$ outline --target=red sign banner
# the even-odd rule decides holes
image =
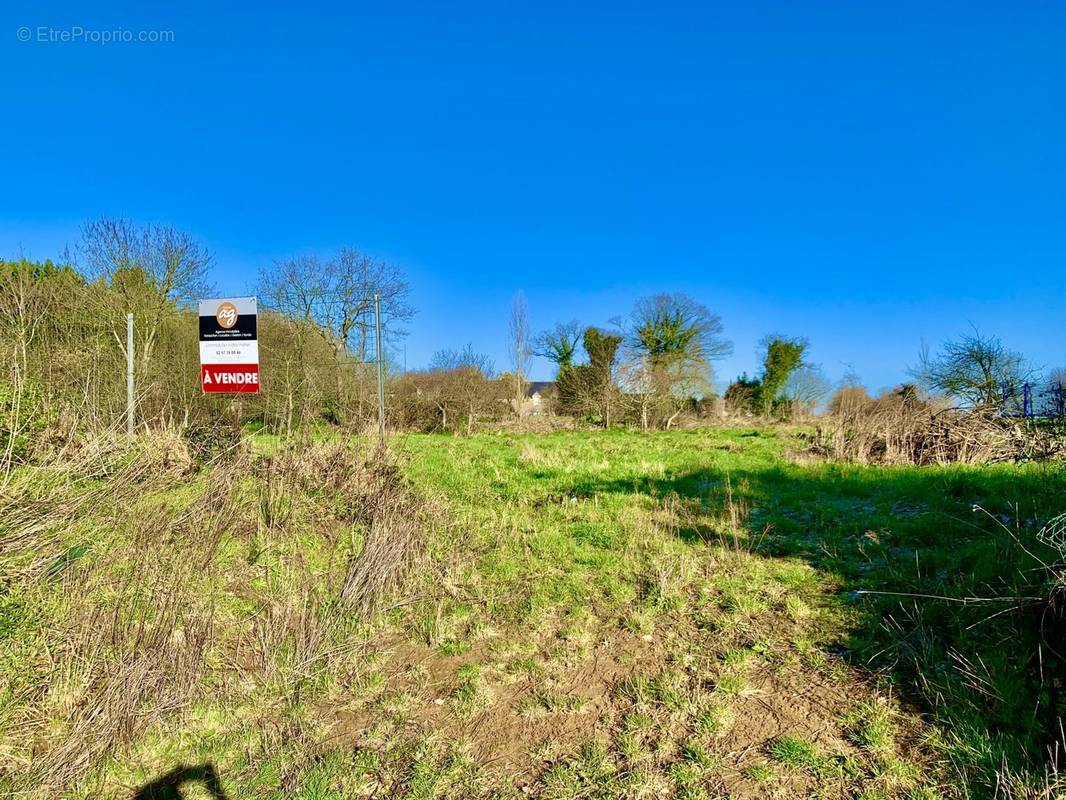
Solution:
[[[259,389],[259,369],[258,364],[235,365],[231,364],[201,365],[201,380],[204,393],[257,393]]]

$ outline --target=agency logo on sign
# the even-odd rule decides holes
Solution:
[[[227,301],[219,305],[215,314],[218,324],[227,331],[236,325],[238,318],[238,312],[236,306],[232,303]]]

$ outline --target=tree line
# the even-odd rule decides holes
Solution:
[[[8,462],[37,437],[71,438],[80,432],[116,430],[123,425],[126,393],[126,314],[134,314],[134,364],[138,428],[169,425],[187,428],[223,420],[256,420],[274,430],[292,430],[315,420],[360,425],[376,413],[372,302],[375,293],[381,296],[387,341],[397,342],[413,315],[406,278],[398,266],[347,247],[329,257],[305,256],[279,260],[261,270],[253,291],[260,299],[259,342],[263,393],[251,397],[204,396],[199,383],[199,352],[196,301],[216,292],[209,279],[215,256],[193,237],[170,226],[138,224],[122,218],[103,218],[83,224],[78,240],[57,261],[0,260],[0,313],[5,369],[0,378],[0,443]]]
[[[398,346],[415,314],[403,268],[350,247],[328,256],[306,255],[279,260],[260,270],[253,292],[260,298],[261,395],[236,398],[201,394],[195,301],[215,292],[208,278],[215,256],[193,237],[170,226],[138,224],[126,219],[106,217],[83,224],[78,240],[56,261],[9,260],[0,262],[0,323],[6,368],[0,379],[0,445],[8,462],[36,436],[69,437],[81,431],[120,428],[125,408],[125,314],[134,313],[138,424],[195,426],[221,419],[256,421],[272,430],[291,431],[318,422],[356,427],[372,422],[377,410],[373,295],[381,295],[386,353]],[[674,427],[685,415],[736,414],[787,416],[808,413],[823,404],[832,387],[818,366],[809,362],[806,339],[774,334],[760,342],[761,372],[733,380],[719,398],[713,384],[713,364],[733,352],[719,315],[680,292],[637,299],[629,313],[601,326],[566,320],[538,333],[531,332],[526,301],[520,293],[512,302],[507,327],[509,363],[503,372],[471,346],[438,351],[424,370],[390,370],[388,406],[391,425],[425,430],[472,431],[479,421],[522,414],[534,355],[554,365],[553,411],[604,426],[627,424],[647,429]],[[946,344],[939,354],[923,353],[914,372],[915,387],[948,395],[977,408],[1000,406],[1036,374],[1020,355],[976,332]],[[859,386],[852,375],[837,390]]]

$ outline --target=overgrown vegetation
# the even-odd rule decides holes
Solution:
[[[415,537],[431,527],[430,516],[396,473],[347,445],[284,447],[256,455],[243,443],[198,468],[183,439],[159,435],[139,440],[135,449],[85,448],[76,458],[15,472],[0,496],[0,683],[0,792],[39,797],[111,797],[179,763],[213,760],[250,770],[261,784],[285,797],[287,781],[307,770],[307,762],[273,762],[280,742],[309,742],[317,736],[310,720],[300,721],[310,702],[350,674],[366,641],[366,628],[355,608],[368,608],[396,585],[420,550]],[[296,746],[283,757],[314,758]]]
[[[1061,553],[1041,529],[1066,507],[1066,475],[1053,463],[884,467],[789,460],[807,445],[796,430],[765,427],[667,432],[582,431],[537,435],[411,436],[396,445],[397,471],[333,436],[305,442],[262,434],[194,456],[180,437],[144,437],[133,451],[101,443],[37,468],[17,467],[0,499],[0,687],[0,788],[28,797],[121,797],[182,765],[209,764],[231,797],[760,797],[1023,797],[1054,796],[1056,720],[1061,714]]]
[[[375,366],[367,362],[373,296],[380,293],[386,314],[386,342],[394,341],[413,312],[407,302],[408,287],[399,268],[347,247],[330,259],[298,258],[276,263],[259,276],[263,302],[259,335],[263,393],[238,400],[204,396],[199,385],[198,325],[193,303],[213,291],[206,278],[214,257],[191,236],[168,226],[143,225],[119,218],[104,218],[84,224],[81,237],[63,263],[0,260],[0,326],[4,369],[0,375],[0,464],[33,461],[32,446],[56,447],[122,427],[126,402],[126,314],[133,313],[137,430],[210,426],[221,420],[258,423],[281,433],[325,422],[358,430],[377,413]]]
[[[524,299],[515,298],[509,328],[512,373],[501,375],[475,347],[439,350],[428,369],[391,377],[388,387],[392,427],[465,436],[406,434],[371,452],[359,432],[376,411],[370,349],[369,297],[383,295],[393,338],[412,314],[401,270],[354,250],[282,261],[263,271],[263,395],[232,401],[202,396],[196,384],[196,326],[188,301],[203,293],[210,253],[175,229],[103,219],[84,226],[79,266],[4,261],[0,275],[0,321],[9,355],[0,393],[0,791],[30,798],[124,796],[162,776],[225,785],[232,796],[258,798],[407,797],[676,798],[790,796],[887,798],[1054,797],[1061,793],[1064,560],[1061,528],[1066,499],[1060,422],[1031,420],[1030,368],[993,338],[965,337],[922,361],[918,382],[871,397],[856,379],[845,379],[822,416],[805,428],[782,427],[770,420],[810,418],[829,388],[801,339],[767,336],[760,376],[738,379],[716,403],[710,366],[730,349],[717,314],[681,294],[646,297],[612,328],[559,324],[535,342],[556,364],[555,411],[603,428],[534,434],[477,433],[485,423],[522,415],[531,345]],[[139,426],[132,441],[115,435],[124,410],[125,314],[134,313]],[[712,415],[719,428],[673,430]],[[750,419],[751,428],[728,427],[729,415]]]
[[[812,447],[814,452],[837,459],[861,463],[898,464],[971,464],[1058,458],[1065,452],[1063,431],[1053,424],[1040,424],[954,408],[941,401],[922,400],[913,386],[905,386],[874,399],[859,387],[843,387],[830,402],[830,413],[817,421]]]

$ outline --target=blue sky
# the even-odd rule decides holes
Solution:
[[[959,2],[486,3],[202,4],[10,4],[0,11],[0,86],[7,118],[0,128],[0,256],[55,257],[87,218],[108,214],[173,224],[200,237],[217,255],[214,280],[223,294],[248,290],[259,266],[276,258],[352,245],[404,265],[418,312],[406,344],[408,365],[423,365],[436,349],[472,343],[505,367],[506,307],[515,291],[524,289],[536,328],[570,318],[601,325],[646,293],[684,291],[720,313],[737,353],[716,367],[720,379],[757,368],[756,343],[769,330],[807,336],[814,359],[835,379],[849,363],[873,389],[902,380],[923,339],[934,344],[976,323],[1047,367],[1066,364],[1062,326],[1066,269],[1066,2]],[[38,42],[38,29],[75,28],[173,31],[173,43]]]

